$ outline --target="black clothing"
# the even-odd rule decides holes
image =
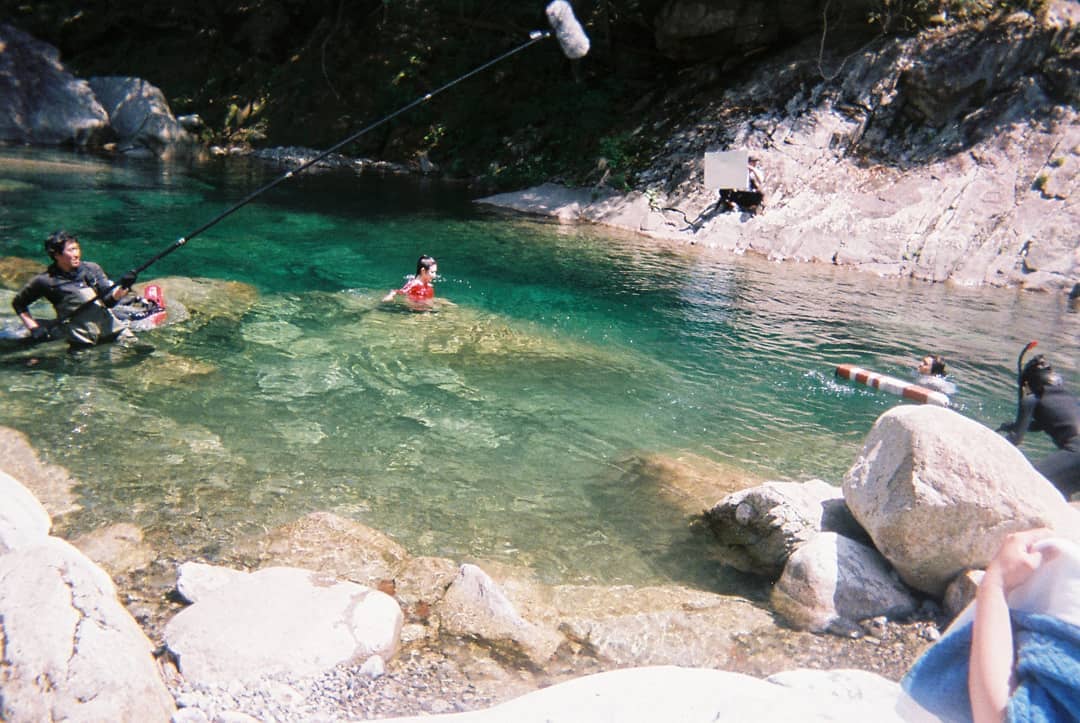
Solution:
[[[1035,468],[1056,486],[1067,497],[1080,489],[1080,403],[1062,385],[1046,385],[1041,395],[1028,394],[1024,397],[1019,406],[1016,421],[1007,427],[1009,440],[1017,445],[1022,443],[1026,431],[1044,431],[1051,437],[1058,450],[1036,464]]]
[[[84,260],[78,267],[70,272],[64,272],[54,263],[44,272],[31,279],[14,297],[12,305],[17,314],[27,313],[31,304],[41,298],[47,299],[54,307],[57,317],[63,324],[69,343],[76,345],[89,345],[114,339],[125,331],[126,327],[105,306],[100,299],[80,310],[83,304],[97,296],[106,297],[113,285],[99,265]]]

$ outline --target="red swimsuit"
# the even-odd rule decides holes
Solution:
[[[414,278],[408,282],[400,289],[395,292],[398,294],[408,295],[411,299],[419,300],[432,299],[434,296],[434,287],[430,284]]]

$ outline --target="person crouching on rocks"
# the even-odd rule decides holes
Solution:
[[[60,328],[72,347],[84,347],[120,339],[135,338],[125,323],[119,320],[109,309],[128,293],[137,280],[136,272],[129,272],[122,277],[118,285],[112,283],[98,264],[82,260],[81,249],[77,237],[62,230],[53,233],[44,242],[45,253],[53,260],[46,271],[35,276],[17,293],[12,302],[13,308],[35,341],[44,341],[59,335]],[[41,298],[46,298],[54,307],[59,324],[49,325],[39,323],[30,313],[29,306]]]
[[[1026,393],[1021,397],[1015,422],[999,427],[1011,443],[1020,446],[1027,430],[1042,431],[1049,435],[1058,449],[1034,465],[1037,470],[1057,487],[1067,499],[1080,489],[1080,402],[1066,390],[1060,377],[1041,354],[1026,363],[1021,375],[1021,382]]]

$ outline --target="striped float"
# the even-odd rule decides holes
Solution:
[[[876,373],[851,364],[841,364],[836,367],[836,376],[852,380],[917,402],[945,407],[949,407],[949,399],[944,393],[928,389],[924,387],[892,377]]]

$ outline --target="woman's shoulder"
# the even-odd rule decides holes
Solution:
[[[953,395],[956,391],[956,385],[944,377],[931,375],[920,375],[917,381],[918,385],[943,393],[947,395]]]

